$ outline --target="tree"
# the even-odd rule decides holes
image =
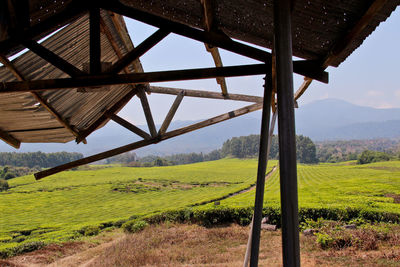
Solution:
[[[316,156],[316,147],[315,145],[309,137],[306,137],[302,135],[298,135],[300,136],[296,136],[296,140],[297,160],[301,163],[317,163],[318,161],[317,157]]]
[[[358,159],[357,164],[366,164],[376,162],[384,161],[388,161],[390,160],[390,156],[387,154],[383,152],[382,152],[366,150],[364,151],[363,151]]]
[[[9,185],[7,181],[3,179],[0,179],[0,192],[5,191],[9,189]]]

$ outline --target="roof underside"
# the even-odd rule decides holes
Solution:
[[[31,93],[14,93],[2,94],[0,101],[0,130],[11,135],[22,142],[69,142],[77,137],[68,129],[38,101],[38,97],[42,99],[78,133],[90,128],[108,110],[135,89],[132,85],[114,85],[107,88],[90,89],[88,93],[75,90],[51,90],[39,92],[37,97]],[[328,65],[337,66],[349,56],[382,21],[386,20],[399,4],[399,0],[378,1],[383,4],[352,41],[338,52],[334,50],[343,42],[348,33],[364,18],[374,1],[368,0],[352,0],[310,1],[296,0],[292,13],[292,25],[293,55],[305,59],[319,60],[323,62],[335,52],[335,57],[331,58]],[[272,47],[273,26],[272,1],[229,0],[215,0],[213,4],[214,31],[222,32],[231,38],[268,48]],[[62,26],[64,27],[40,44],[81,70],[89,63],[89,21],[87,12],[76,12],[60,24],[56,24],[32,36],[36,41]],[[177,1],[173,0],[120,0],[123,4],[167,19],[197,28],[204,29],[203,6],[200,0]],[[130,39],[122,18],[118,15],[102,10],[101,15],[104,27],[101,33],[101,62],[116,63],[120,57],[134,48]],[[29,50],[11,61],[26,80],[35,80],[53,78],[65,78],[69,76]],[[74,1],[35,0],[29,2],[30,21],[28,26],[33,27],[50,18],[55,18]],[[9,29],[20,23],[11,16],[18,11],[10,9],[0,16],[0,44],[8,49],[0,52],[8,58],[23,49],[21,45],[10,42],[12,33]],[[0,78],[2,82],[18,81],[9,69],[4,66],[0,68]],[[130,72],[142,72],[140,62],[137,61],[126,69]],[[6,1],[2,1],[0,9],[6,10]],[[106,124],[106,119],[100,126]]]

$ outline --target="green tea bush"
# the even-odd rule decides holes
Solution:
[[[0,192],[5,191],[7,191],[9,189],[9,185],[7,181],[4,179],[0,179]]]
[[[122,225],[122,229],[123,228],[125,232],[132,233],[136,233],[141,231],[149,224],[145,221],[141,220],[131,220],[133,221],[129,221]]]
[[[87,226],[84,231],[84,235],[87,236],[93,236],[99,234],[100,230],[99,226]]]

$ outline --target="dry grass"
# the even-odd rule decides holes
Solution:
[[[214,228],[206,228],[196,225],[183,225],[167,223],[159,225],[152,225],[139,233],[122,236],[120,232],[102,239],[103,243],[94,247],[93,243],[76,243],[61,247],[51,246],[35,252],[26,254],[12,259],[6,262],[0,262],[0,267],[7,263],[11,266],[83,266],[88,267],[127,266],[233,266],[242,266],[247,240],[249,228],[236,225]],[[372,233],[367,231],[362,233],[359,229],[354,229],[352,234],[367,241],[373,238],[378,240],[375,249],[353,246],[340,249],[332,249],[324,250],[315,242],[316,236],[301,236],[301,261],[302,266],[400,266],[400,233],[396,231],[390,234],[385,238],[372,237]],[[263,231],[261,237],[260,266],[282,266],[281,245],[281,231],[271,232]]]

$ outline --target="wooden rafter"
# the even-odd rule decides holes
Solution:
[[[77,131],[52,107],[51,106],[39,93],[35,92],[31,92],[32,96],[51,114],[55,117],[57,121],[73,134],[74,136],[78,137],[79,135],[78,131]],[[21,81],[25,81],[27,80],[18,70],[5,56],[1,55],[0,56],[0,60],[4,66],[6,66],[13,74],[17,79]],[[85,142],[86,144],[86,140],[82,140]]]
[[[131,63],[136,60],[141,56],[143,55],[150,49],[167,36],[167,35],[171,32],[160,29],[153,34],[145,40],[139,45],[120,59],[120,60],[113,64],[113,66],[109,69],[108,73],[118,73]]]
[[[136,142],[94,155],[68,163],[52,168],[36,173],[35,174],[35,178],[38,180],[53,174],[69,169],[73,168],[90,163],[107,158],[130,151],[166,140],[198,129],[202,128],[227,120],[258,110],[262,108],[262,103],[256,103],[212,118],[198,123],[168,132],[162,135],[156,137],[149,140],[143,140]]]
[[[257,103],[261,103],[263,100],[263,98],[258,96],[245,95],[241,94],[230,94],[225,96],[220,93],[209,91],[197,90],[187,89],[183,89],[166,87],[154,86],[150,86],[149,89],[146,89],[147,92],[162,94],[177,95],[184,91],[184,96],[191,97],[203,98],[214,99],[228,100],[248,102]]]
[[[214,20],[214,5],[213,1],[207,0],[201,0],[202,5],[203,9],[204,24],[206,31],[210,32],[214,31],[215,27]],[[217,47],[213,47],[213,46],[206,43],[205,44],[206,50],[211,54],[216,67],[221,67],[223,66],[219,51]],[[220,85],[223,95],[228,95],[227,87],[225,78],[221,77],[217,77],[219,78],[216,78],[218,84]]]
[[[35,41],[31,40],[27,40],[22,43],[27,47],[27,48],[48,62],[57,68],[66,73],[72,77],[78,76],[81,75],[85,75],[85,73],[70,63],[63,59],[53,52],[46,48],[41,45]]]
[[[138,135],[144,139],[147,140],[151,139],[152,137],[147,133],[131,123],[122,118],[115,114],[106,113],[106,116],[113,120],[115,122],[119,124],[125,128]]]
[[[140,99],[141,103],[144,113],[147,123],[151,136],[154,137],[157,135],[157,131],[155,125],[151,111],[151,109],[145,92],[143,88],[140,88],[137,94]]]
[[[72,0],[65,8],[64,10],[57,13],[57,16],[51,16],[30,27],[21,30],[16,32],[9,39],[5,40],[0,43],[0,51],[5,54],[9,51],[14,49],[24,42],[24,40],[29,40],[33,39],[36,40],[48,33],[53,31],[63,26],[72,21],[86,12],[87,8],[80,0]]]
[[[158,133],[160,135],[164,134],[167,130],[178,108],[183,98],[185,93],[183,89],[177,96],[174,101],[161,126]]]
[[[20,141],[8,133],[7,132],[0,129],[0,139],[4,140],[3,141],[17,149],[20,147]]]
[[[91,125],[88,128],[81,132],[81,136],[75,140],[79,143],[98,128],[109,120],[108,114],[115,114],[132,99],[137,92],[138,88],[143,85],[138,85],[136,86],[132,85],[132,89],[128,94],[123,97],[111,107],[107,110],[105,110],[103,114]],[[101,28],[105,34],[112,46],[114,51],[120,60],[123,56],[120,50],[110,31],[103,20],[100,16],[100,24]],[[130,71],[125,66],[124,71],[127,75]],[[134,64],[135,70],[139,71],[136,64]]]
[[[113,0],[101,2],[103,8],[127,17],[152,25],[156,27],[165,29],[177,34],[205,43],[228,50],[229,51],[235,53],[264,62],[270,65],[271,61],[271,54],[266,51],[234,41],[222,34],[213,32],[209,32],[201,30],[148,13],[123,4],[121,2]],[[309,66],[301,63],[305,60],[293,61],[293,69],[295,73],[312,78],[325,83],[328,83],[328,74],[321,69],[309,68]]]
[[[101,75],[90,75],[71,78],[66,78],[26,81],[10,82],[0,83],[0,93],[21,92],[49,90],[71,89],[85,87],[94,87],[110,85],[127,84],[133,83],[138,84],[154,82],[162,82],[184,80],[206,79],[220,77],[233,77],[253,75],[264,74],[268,71],[265,64],[255,64],[251,65],[245,65],[214,68],[206,68],[183,70],[161,71],[157,72],[137,73],[110,75],[103,74]]]

